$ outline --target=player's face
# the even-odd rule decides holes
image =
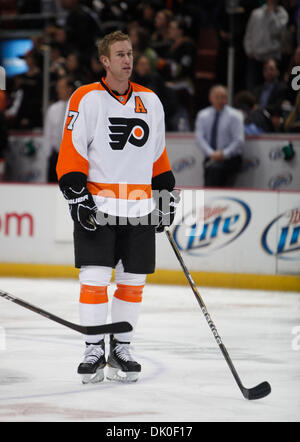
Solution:
[[[106,57],[107,63],[107,70],[109,70],[115,79],[121,81],[128,80],[131,75],[133,67],[133,52],[131,43],[126,40],[113,43],[110,48],[110,57]]]

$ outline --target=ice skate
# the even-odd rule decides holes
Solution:
[[[95,344],[86,344],[86,349],[84,355],[84,359],[82,363],[78,367],[77,373],[81,375],[83,384],[94,383],[100,382],[104,380],[104,368],[106,364],[105,353],[105,344],[103,338],[99,343]]]
[[[117,340],[111,335],[110,338],[110,353],[107,361],[108,371],[106,376],[108,380],[114,381],[127,382],[136,382],[138,378],[141,371],[141,365],[134,360],[130,352],[130,342],[121,342]]]

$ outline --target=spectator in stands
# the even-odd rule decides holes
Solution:
[[[142,85],[152,90],[161,98],[161,93],[164,86],[164,82],[161,76],[157,73],[152,73],[151,69],[151,65],[149,59],[145,55],[141,54],[136,57],[135,58],[133,73],[131,77],[131,81]]]
[[[86,68],[82,66],[84,65],[83,64],[81,60],[81,55],[76,51],[71,51],[66,57],[65,69],[62,75],[67,75],[72,76],[77,82],[78,80],[78,86],[87,83],[88,72]]]
[[[68,13],[65,24],[67,40],[67,42],[72,44],[82,55],[88,62],[88,59],[95,46],[95,40],[103,35],[102,26],[97,14],[90,8],[85,5],[81,4],[80,0],[60,0],[61,7],[68,11]]]
[[[164,58],[168,52],[170,45],[168,34],[168,30],[169,24],[173,18],[173,14],[170,10],[166,9],[162,9],[157,12],[155,16],[154,24],[155,26],[155,30],[152,35],[151,40],[151,45],[152,47],[158,55],[160,57]]]
[[[261,79],[262,65],[267,59],[272,58],[278,61],[281,59],[281,32],[285,29],[288,22],[288,15],[286,11],[283,7],[278,5],[279,0],[266,0],[266,4],[253,10],[247,23],[246,31],[244,39],[244,46],[247,57],[247,89],[251,91],[256,86],[260,83]]]
[[[47,160],[47,174],[48,182],[57,182],[56,165],[62,136],[64,119],[68,100],[76,87],[73,78],[69,77],[61,77],[57,82],[57,91],[58,101],[54,103],[48,108],[45,119],[43,143],[43,147]]]
[[[283,132],[284,113],[281,108],[261,108],[257,107],[248,116],[245,121],[245,135],[258,135],[264,133]]]
[[[50,43],[50,73],[52,74],[56,74],[58,78],[61,69],[64,69],[66,61],[64,56],[63,55],[63,47],[58,43],[54,41]]]
[[[15,79],[15,88],[13,100],[9,108],[6,110],[5,115],[11,122],[10,126],[17,129],[32,129],[38,127],[42,127],[42,93],[43,89],[42,74],[40,67],[40,54],[34,50],[30,50],[21,58],[24,58],[28,68],[27,73],[17,76]]]
[[[158,59],[157,53],[149,46],[150,36],[147,30],[140,27],[132,26],[129,31],[129,36],[132,43],[134,53],[134,57],[139,57],[137,56],[143,55],[147,57],[150,63],[151,71],[155,73]]]
[[[200,148],[204,155],[204,185],[210,187],[215,187],[232,186],[241,167],[242,159],[242,151],[244,143],[244,131],[242,114],[235,109],[227,105],[228,101],[228,96],[227,89],[221,85],[214,85],[209,92],[209,98],[211,106],[200,111],[197,115],[195,129],[196,144]]]
[[[68,41],[66,29],[62,26],[56,25],[55,26],[53,30],[53,34],[51,40],[52,41],[58,44],[59,44],[62,49],[62,54],[64,57],[71,51],[77,49],[72,41]]]
[[[192,106],[195,88],[194,76],[196,61],[196,46],[194,42],[188,35],[186,26],[184,22],[180,20],[173,20],[169,23],[168,32],[168,36],[171,44],[165,58],[160,58],[158,65],[159,71],[166,82],[167,86],[175,90],[181,111],[177,114],[182,126],[182,131],[189,131],[191,126],[191,117],[193,110]]]
[[[99,60],[99,58],[97,52],[95,52],[92,56],[90,60],[90,63],[88,75],[88,83],[96,82],[101,80],[100,79],[104,76],[105,76],[105,71],[102,64]]]
[[[195,43],[188,35],[187,27],[183,21],[177,19],[171,21],[168,27],[168,36],[171,43],[165,59],[159,60],[162,67],[161,71],[165,73],[166,79],[172,82],[172,84],[176,89],[176,82],[181,89],[183,87],[193,93],[194,91],[194,75],[196,60],[196,47]]]
[[[294,108],[287,117],[284,123],[284,131],[293,133],[294,132],[299,133],[300,131],[300,92],[298,92]]]
[[[235,94],[234,101],[234,107],[242,112],[243,116],[245,121],[251,113],[257,106],[257,100],[254,94],[247,90],[243,90]]]
[[[50,67],[49,71],[50,75],[50,101],[56,101],[57,98],[56,93],[56,83],[59,77],[63,76],[66,71],[66,61],[63,55],[63,49],[60,44],[56,42],[52,42],[50,45]]]
[[[267,108],[262,108],[258,106],[257,100],[256,96],[248,91],[242,91],[236,94],[234,102],[235,104],[235,108],[239,109],[243,114],[244,118],[244,127],[245,135],[259,135],[263,133],[282,132],[283,130],[284,112],[281,107],[271,106]]]
[[[143,1],[138,5],[137,12],[136,20],[134,23],[139,26],[148,31],[151,36],[155,30],[154,25],[154,21],[157,10],[157,3],[159,3],[160,2],[156,2],[152,1]]]
[[[265,131],[257,124],[256,125],[257,121],[253,121],[252,116],[256,114],[258,107],[257,100],[254,94],[246,90],[244,90],[237,93],[234,98],[234,107],[242,112],[244,121],[244,129],[245,135],[259,135]]]
[[[269,132],[276,133],[282,133],[284,130],[284,120],[283,116],[284,114],[282,109],[280,108],[271,108],[270,110],[270,114],[271,130],[269,130]]]
[[[281,81],[279,78],[280,73],[276,61],[273,59],[269,59],[264,62],[263,71],[264,83],[258,86],[254,89],[254,93],[257,97],[258,105],[262,108],[280,108],[282,104],[286,97],[287,88],[285,82]]]
[[[161,76],[156,72],[153,73],[151,70],[151,66],[148,58],[143,55],[139,55],[135,60],[134,68],[131,80],[148,88],[152,90],[157,94],[161,101],[163,105],[165,114],[165,122],[167,131],[176,131],[179,129],[176,125],[177,120],[176,116],[178,111],[179,106],[176,95],[173,89],[168,88],[165,83]]]

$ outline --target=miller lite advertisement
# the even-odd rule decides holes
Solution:
[[[177,245],[191,269],[197,271],[267,274],[300,274],[300,195],[296,192],[283,192],[222,190],[198,190],[183,190],[181,196],[181,205],[172,228],[172,233]],[[166,260],[168,244],[161,238],[157,241],[158,255],[158,264],[160,268],[176,269],[176,262],[170,259]],[[201,194],[202,198],[190,196],[194,192]]]

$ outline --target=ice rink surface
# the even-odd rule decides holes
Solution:
[[[269,381],[272,387],[271,395],[258,401],[248,401],[243,398],[201,312],[190,287],[146,285],[144,292],[143,306],[134,344],[134,354],[142,366],[142,374],[138,383],[129,385],[106,381],[95,385],[82,385],[76,371],[84,350],[82,338],[79,334],[0,297],[0,421],[35,421],[162,422],[179,422],[300,421],[300,294],[293,293],[201,288],[200,292],[211,316],[245,386],[252,387],[263,381]],[[12,294],[68,320],[78,323],[79,283],[75,280],[24,279],[0,278],[0,288]],[[114,288],[113,283],[108,290],[111,298]]]

